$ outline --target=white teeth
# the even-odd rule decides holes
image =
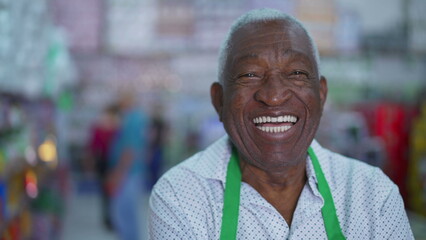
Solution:
[[[285,115],[283,116],[276,117],[264,116],[258,117],[253,119],[253,121],[255,124],[268,123],[272,122],[273,123],[280,123],[287,122],[296,123],[297,121],[297,117],[295,116],[289,115]]]
[[[262,131],[266,132],[277,133],[284,132],[290,129],[292,127],[290,126],[271,127],[259,126],[258,126],[257,128],[261,130]]]

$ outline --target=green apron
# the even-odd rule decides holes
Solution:
[[[241,174],[238,157],[235,148],[233,148],[230,161],[228,165],[226,178],[222,223],[220,237],[221,240],[236,240],[240,200]],[[308,153],[312,161],[316,177],[317,177],[319,191],[324,200],[324,205],[321,209],[325,228],[328,239],[345,239],[339,224],[334,203],[330,189],[321,168],[317,157],[311,147],[308,148]]]

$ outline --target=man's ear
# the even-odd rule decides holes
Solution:
[[[327,81],[325,77],[321,75],[319,85],[319,90],[321,103],[321,107],[323,110],[326,101],[328,90]]]
[[[219,116],[219,120],[222,121],[222,117],[223,101],[223,88],[221,84],[217,82],[214,82],[211,86],[210,92],[211,96],[211,100],[214,107]]]

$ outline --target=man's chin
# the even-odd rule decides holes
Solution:
[[[271,172],[279,171],[286,168],[298,165],[302,162],[305,162],[304,157],[303,159],[304,154],[284,154],[284,152],[273,154],[268,153],[252,154],[249,153],[250,156],[257,156],[255,157],[243,158],[249,164],[266,171]]]

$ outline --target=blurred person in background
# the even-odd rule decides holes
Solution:
[[[119,124],[119,110],[118,106],[113,104],[108,106],[103,110],[101,115],[97,122],[93,126],[91,131],[91,135],[89,145],[89,151],[92,159],[94,159],[96,172],[101,186],[102,214],[104,224],[107,229],[112,230],[112,225],[109,210],[109,197],[107,191],[107,174],[109,170],[108,167],[108,157],[111,150],[111,144],[116,135]]]
[[[163,168],[164,154],[164,149],[166,141],[167,135],[168,127],[163,115],[163,107],[160,105],[154,108],[154,111],[150,126],[150,145],[149,149],[150,153],[148,163],[148,170],[147,174],[148,184],[149,189],[153,189],[152,188],[160,176],[161,172]]]
[[[114,139],[110,154],[110,170],[108,178],[108,184],[109,192],[111,197],[110,206],[111,215],[113,226],[121,240],[133,240],[139,238],[139,223],[137,214],[138,200],[140,199],[142,186],[141,176],[144,169],[144,158],[145,152],[147,123],[146,116],[136,108],[135,99],[134,94],[125,94],[120,97],[119,104],[121,116],[121,124],[119,128],[115,139]]]
[[[322,114],[328,91],[326,78],[321,75],[319,67],[319,54],[315,44],[305,28],[299,21],[280,11],[269,9],[260,9],[247,12],[234,23],[220,51],[218,81],[212,84],[210,91],[212,103],[227,134],[204,150],[171,169],[155,185],[150,198],[149,233],[151,239],[169,239],[171,235],[176,239],[408,239],[414,239],[398,188],[380,169],[330,151],[324,148],[314,139]]]

